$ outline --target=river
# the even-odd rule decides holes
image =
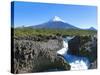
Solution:
[[[67,62],[71,65],[71,70],[87,70],[89,66],[89,62],[88,58],[84,57],[77,56],[73,55],[67,53],[68,49],[68,41],[72,39],[73,38],[75,37],[65,37],[67,38],[63,38],[63,48],[57,51],[57,55],[58,54],[62,55]]]

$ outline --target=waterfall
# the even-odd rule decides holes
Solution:
[[[58,51],[57,50],[57,54],[63,55],[67,53],[68,47],[68,41],[64,40],[63,41],[63,48]]]
[[[69,63],[71,66],[71,70],[87,70],[89,66],[89,60],[85,57],[81,57],[73,55],[67,53],[68,49],[68,41],[73,38],[75,37],[67,37],[63,39],[63,48],[57,51],[57,54],[59,54],[63,56],[64,56],[65,59],[68,63],[69,61]]]
[[[68,50],[68,41],[72,39],[73,38],[75,37],[65,37],[67,38],[63,38],[63,48],[57,51],[57,54],[64,55],[66,55]]]

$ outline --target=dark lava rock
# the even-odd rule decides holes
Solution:
[[[94,66],[98,65],[94,62],[97,61],[97,38],[94,34],[94,36],[76,36],[68,42],[69,49],[68,52],[69,54],[73,54],[73,55],[87,57],[89,59],[91,66],[91,70],[93,66],[93,68],[97,68]]]
[[[66,70],[70,70],[71,68],[71,67],[67,61],[61,56],[57,56],[57,58],[55,60],[56,63],[55,63],[57,67],[57,69]]]
[[[69,48],[68,52],[69,54],[78,55],[79,54],[80,42],[80,36],[75,36],[73,39],[69,40],[68,44]]]
[[[12,60],[14,67],[13,73],[25,73],[40,72],[49,71],[51,69],[57,69],[70,70],[70,66],[62,57],[58,56],[56,51],[61,49],[63,46],[61,39],[60,40],[56,39],[52,40],[45,41],[47,42],[41,41],[35,41],[22,39],[18,40],[15,39],[14,42],[14,46],[13,50],[14,56],[12,56],[13,58],[12,57],[13,61]]]
[[[76,55],[84,56],[85,53],[90,54],[94,57],[96,58],[97,56],[97,38],[92,36],[76,36],[68,42],[69,50],[67,51],[71,54]],[[88,55],[87,54],[87,56],[88,56]]]
[[[91,62],[95,61],[97,58],[97,38],[93,36],[89,36],[91,37],[87,37],[90,39],[88,41],[81,45],[79,54],[82,56],[88,57],[90,61]],[[84,40],[83,38],[82,40]]]
[[[89,69],[96,69],[97,67],[97,61],[95,61],[91,63]]]

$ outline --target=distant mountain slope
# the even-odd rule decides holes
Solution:
[[[87,30],[95,30],[95,31],[97,30],[93,27],[91,27]]]
[[[48,21],[48,22],[41,24],[33,26],[29,26],[29,27],[34,28],[46,28],[59,29],[80,29],[76,27],[63,21],[60,17],[56,16],[55,17]]]

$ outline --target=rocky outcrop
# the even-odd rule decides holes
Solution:
[[[96,69],[97,67],[97,61],[95,61],[91,63],[89,67],[89,69]]]
[[[81,45],[79,54],[82,56],[88,57],[90,60],[90,62],[94,62],[97,58],[97,37],[92,36],[88,37],[89,39],[89,40],[85,42],[85,43]]]
[[[74,55],[78,55],[79,54],[80,42],[80,36],[75,36],[73,39],[69,40],[68,45],[69,48],[68,53]]]
[[[62,45],[62,39],[50,39],[47,41],[41,41],[25,40],[26,39],[22,40],[16,39],[14,41],[14,48],[13,52],[14,50],[13,54],[14,52],[14,57],[12,58],[14,63],[14,69],[13,73],[22,73],[37,72],[42,72],[52,70],[50,69],[57,70],[57,69],[64,70],[70,70],[70,66],[62,57],[57,55],[56,51],[61,49],[63,46],[62,47],[63,43]]]
[[[58,55],[56,59],[55,60],[55,64],[57,68],[57,69],[64,70],[70,70],[71,68],[71,66],[69,64],[63,57]]]
[[[97,61],[97,38],[94,34],[94,36],[76,36],[68,42],[69,48],[68,53],[71,54],[79,56],[87,57],[89,60],[92,66],[91,68],[91,70],[94,65],[96,66],[98,65],[93,62],[96,61]],[[96,67],[95,66],[95,68],[96,68]]]

